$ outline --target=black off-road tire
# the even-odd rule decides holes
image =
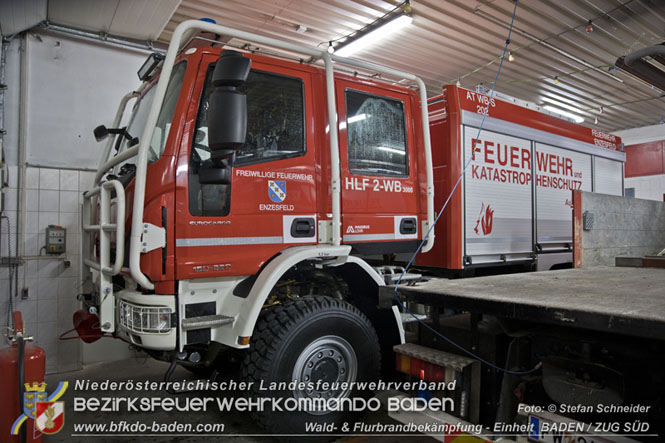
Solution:
[[[380,361],[380,350],[377,336],[369,320],[359,310],[349,303],[324,296],[309,296],[290,300],[264,312],[257,322],[251,342],[251,346],[242,366],[243,380],[254,383],[247,396],[255,399],[265,397],[286,399],[301,396],[324,396],[338,397],[340,392],[309,393],[284,390],[262,390],[260,383],[266,386],[271,382],[291,382],[297,367],[302,374],[312,373],[311,382],[316,378],[327,380],[346,374],[350,377],[354,353],[356,366],[354,381],[361,382],[376,381],[379,375]],[[342,433],[341,423],[358,419],[361,414],[347,411],[332,411],[313,413],[301,411],[271,411],[270,403],[266,401],[266,410],[253,412],[253,419],[272,434],[306,434],[305,423],[336,423],[337,427],[332,433]],[[367,398],[373,394],[369,391],[361,392],[355,389],[345,394],[350,398],[360,397]],[[323,441],[335,438],[321,438],[313,434],[306,441]],[[310,363],[314,363],[312,372],[308,372],[310,367]],[[353,352],[348,352],[349,346]]]

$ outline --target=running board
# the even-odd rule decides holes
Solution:
[[[235,317],[231,317],[222,315],[207,315],[209,316],[204,316],[188,318],[182,319],[181,326],[183,331],[187,331],[200,329],[213,328],[217,328],[223,326],[227,324],[233,323]]]

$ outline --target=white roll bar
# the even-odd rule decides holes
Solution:
[[[337,128],[337,116],[334,85],[333,61],[347,65],[408,79],[416,82],[420,91],[420,95],[426,165],[427,187],[427,226],[431,226],[434,219],[433,188],[433,176],[425,84],[417,77],[412,74],[348,58],[328,54],[325,50],[314,49],[243,31],[199,20],[187,20],[178,25],[174,32],[165,57],[153,100],[138,149],[130,240],[129,262],[131,275],[138,284],[147,289],[155,287],[142,272],[140,268],[141,236],[143,229],[143,221],[148,150],[163,102],[166,90],[176,58],[182,48],[196,31],[203,31],[244,40],[306,55],[323,60],[325,69],[327,94],[330,146],[332,205],[332,244],[337,247],[341,242],[341,200],[339,147]],[[430,233],[423,251],[429,250],[433,243],[433,233]]]
[[[122,99],[120,103],[113,122],[112,128],[118,128],[125,110],[128,102],[132,99],[136,98],[141,94],[137,91],[132,91],[134,92],[127,93]],[[101,157],[97,173],[93,187],[98,183],[101,176],[108,168],[103,168],[104,165],[108,160],[115,137],[109,137]]]

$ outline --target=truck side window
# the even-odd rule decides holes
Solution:
[[[211,156],[208,144],[208,122],[209,99],[214,89],[210,84],[215,64],[211,64],[207,72],[203,91],[197,116],[196,124],[190,156],[188,172],[189,176],[189,209],[191,214],[195,216],[225,216],[229,214],[231,189],[230,185],[216,184],[200,184],[198,173],[200,166],[211,163]]]
[[[252,70],[247,81],[240,89],[247,95],[247,132],[245,144],[236,151],[232,164],[236,167],[289,158],[304,155],[306,151],[304,124],[304,85],[301,79]],[[211,184],[200,184],[198,177],[198,168],[210,160],[210,150],[208,146],[208,122],[209,97],[214,89],[210,85],[214,64],[210,64],[208,70],[199,108],[189,167],[189,203],[190,213],[195,216],[225,216],[229,214],[231,189],[231,185]]]
[[[164,99],[156,124],[152,139],[148,151],[148,164],[152,163],[160,158],[164,151],[179,95],[182,85],[187,66],[186,62],[180,62],[173,68]],[[136,104],[130,121],[127,130],[133,137],[140,137],[145,127],[156,89],[156,84],[153,84],[150,88]],[[118,174],[122,166],[126,164],[136,164],[136,157],[133,157],[115,167],[115,173]],[[130,148],[129,143],[126,139],[120,150],[121,152]]]
[[[377,96],[357,91],[345,90],[346,104],[346,116],[348,144],[348,153],[349,171],[354,174],[373,175],[408,176],[408,160],[405,130],[405,122],[404,103],[395,99]]]
[[[241,89],[247,96],[247,106],[248,110],[246,143],[236,152],[234,166],[239,166],[299,156],[305,153],[304,120],[304,85],[301,79],[252,70],[247,81]]]
[[[182,62],[174,66],[164,98],[163,103],[157,121],[155,130],[151,141],[148,160],[151,162],[160,158],[164,151],[178,99],[183,82],[186,70],[186,62]]]

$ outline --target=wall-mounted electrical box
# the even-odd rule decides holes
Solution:
[[[47,254],[61,254],[66,252],[66,229],[60,226],[53,225],[49,225],[46,229],[46,243],[45,248]]]

